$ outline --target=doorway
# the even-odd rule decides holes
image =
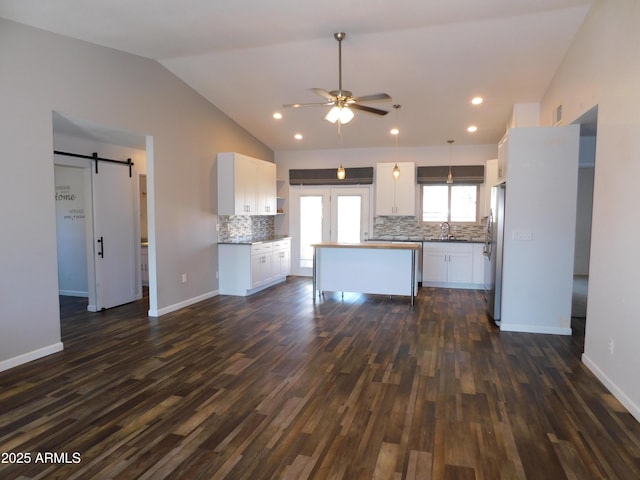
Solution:
[[[577,206],[576,213],[576,226],[574,264],[574,280],[572,296],[572,310],[573,328],[584,329],[587,313],[589,266],[591,235],[591,228],[594,182],[597,135],[598,106],[595,106],[574,122],[580,125],[580,139]]]
[[[58,250],[59,294],[65,296],[85,297],[87,311],[99,311],[143,298],[141,260],[140,174],[146,174],[146,137],[115,130],[63,116],[53,112],[54,157],[56,185],[56,218]],[[71,289],[62,281],[69,278],[77,280]],[[69,251],[76,255],[70,259]],[[84,262],[79,258],[84,252]]]
[[[292,248],[292,273],[296,275],[312,276],[313,250],[312,244],[322,242],[358,243],[367,239],[369,234],[371,221],[370,194],[370,187],[327,187],[323,188],[302,186],[291,190],[292,230],[293,237]]]

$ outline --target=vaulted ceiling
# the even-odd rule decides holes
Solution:
[[[445,145],[448,138],[459,144],[494,144],[502,137],[514,103],[539,102],[588,10],[591,0],[230,0],[146,0],[0,0],[0,17],[156,60],[274,150],[335,148],[340,144],[336,126],[322,119],[329,107],[282,108],[282,104],[324,101],[309,88],[338,89],[338,44],[333,33],[346,31],[347,37],[342,43],[343,88],[358,96],[386,92],[393,100],[367,105],[391,112],[384,117],[356,111],[354,121],[342,127],[342,145],[349,147],[393,146],[394,140],[389,131],[392,126],[400,127],[399,145],[406,146]],[[479,107],[470,104],[473,96],[485,98]],[[468,125],[477,125],[477,133],[467,133]],[[273,112],[282,112],[283,118],[275,121]],[[293,139],[296,133],[302,134],[302,140]]]

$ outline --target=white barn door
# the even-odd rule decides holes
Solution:
[[[95,268],[96,309],[101,310],[131,302],[137,299],[136,279],[137,275],[136,248],[139,248],[139,238],[136,243],[135,232],[136,223],[134,202],[135,188],[134,178],[129,176],[129,169],[121,165],[99,162],[98,173],[92,168],[94,260]]]

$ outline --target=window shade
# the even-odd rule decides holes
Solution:
[[[337,179],[337,168],[325,169],[293,169],[289,170],[289,181],[290,185],[346,185],[369,184],[373,184],[373,167],[361,167],[357,168],[345,168],[346,174],[345,179],[341,180]]]
[[[484,165],[471,165],[469,166],[452,166],[451,168],[454,184],[471,185],[478,185],[484,183]],[[449,170],[449,166],[423,166],[417,168],[417,184],[445,184]]]

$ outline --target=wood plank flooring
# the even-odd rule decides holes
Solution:
[[[147,302],[138,302],[100,313],[87,313],[82,299],[62,298],[64,352],[0,373],[0,451],[31,455],[30,464],[0,463],[0,479],[358,479],[483,480],[506,479],[640,479],[640,426],[580,362],[584,324],[576,323],[573,337],[499,332],[487,319],[480,291],[422,288],[412,309],[404,297],[329,294],[313,303],[310,279],[290,277],[287,282],[248,298],[219,296],[157,319],[146,317]],[[3,453],[3,460],[18,460]]]

